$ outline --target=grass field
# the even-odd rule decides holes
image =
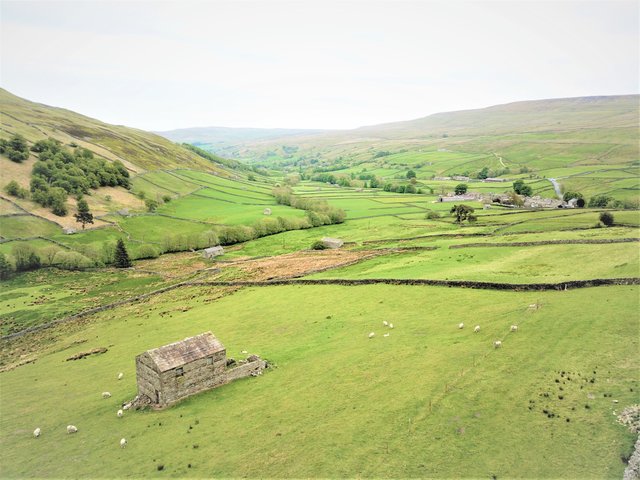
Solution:
[[[530,477],[605,478],[620,477],[634,437],[614,421],[615,399],[624,405],[638,401],[638,287],[612,287],[563,292],[521,293],[423,287],[295,287],[250,288],[216,300],[221,291],[193,288],[97,316],[88,326],[63,329],[36,362],[2,374],[2,402],[1,433],[3,477],[137,477],[158,475],[157,465],[164,465],[163,475],[186,477],[491,477]],[[115,416],[119,403],[136,395],[134,357],[143,350],[210,329],[223,340],[231,357],[244,350],[261,354],[279,367],[256,379],[247,379],[204,393],[163,412],[126,412],[122,419]],[[101,346],[109,347],[108,353],[75,362],[64,362],[73,353]],[[483,325],[479,334],[457,328],[458,321]],[[385,339],[381,320],[391,320],[396,326]],[[68,423],[80,428],[76,435],[65,434]],[[35,441],[30,432],[39,425],[43,435]],[[519,323],[519,332],[509,335],[509,324]],[[503,339],[503,349],[492,348],[494,339]],[[110,391],[114,397],[103,401],[101,391]],[[128,439],[127,449],[119,449],[118,441]],[[534,311],[526,307],[533,302],[543,307]],[[115,380],[121,370],[124,380]],[[378,334],[368,340],[370,330]]]

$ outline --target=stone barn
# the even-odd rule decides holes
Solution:
[[[255,355],[239,361],[227,360],[225,347],[210,331],[181,341],[143,352],[136,357],[136,371],[139,403],[152,405],[156,407],[165,407],[193,394],[219,386],[242,377],[260,375],[267,363]],[[226,363],[233,365],[230,369]]]
[[[222,246],[218,245],[219,246],[215,246],[203,249],[203,254],[204,258],[209,259],[211,259],[224,254],[224,249]]]

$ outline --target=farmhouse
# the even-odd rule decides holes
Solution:
[[[224,250],[222,246],[215,246],[204,249],[203,254],[204,258],[210,259],[224,254]]]
[[[227,368],[226,348],[210,331],[199,335],[144,352],[136,357],[136,371],[139,403],[152,405],[159,408],[168,406],[190,395],[222,385],[239,378],[258,375],[266,366],[266,362],[253,354],[246,360],[242,360],[237,363],[229,361],[235,365],[231,368]]]

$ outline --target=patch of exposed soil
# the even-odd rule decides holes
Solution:
[[[310,250],[312,251],[303,251],[266,258],[251,260],[241,260],[221,265],[222,268],[235,268],[245,273],[248,280],[259,281],[277,279],[294,278],[329,269],[348,265],[389,252],[379,250],[373,251],[328,250],[320,251]]]

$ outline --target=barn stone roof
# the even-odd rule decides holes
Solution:
[[[146,352],[155,364],[160,372],[164,372],[186,364],[196,360],[204,358],[225,350],[224,345],[210,332],[206,332],[199,335],[187,338],[183,340],[150,350]]]

